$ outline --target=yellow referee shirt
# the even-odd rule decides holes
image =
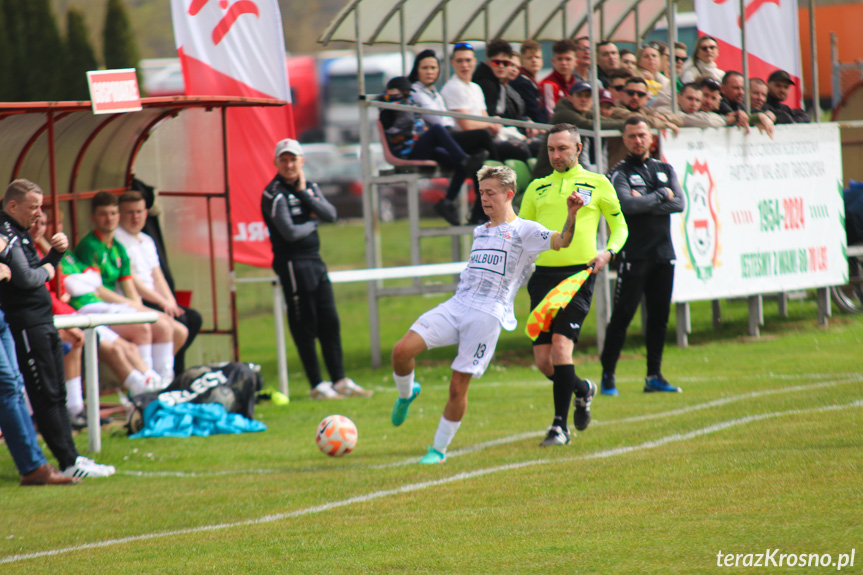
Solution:
[[[535,262],[537,266],[557,267],[586,264],[597,255],[596,238],[601,214],[605,217],[611,232],[606,248],[618,253],[625,243],[628,235],[628,228],[622,213],[617,195],[613,187],[605,176],[591,172],[577,164],[564,174],[556,171],[544,178],[533,180],[525,192],[519,213],[520,217],[538,222],[550,230],[561,230],[567,216],[566,198],[574,191],[578,191],[586,200],[586,205],[579,209],[576,219],[575,231],[571,245],[558,251],[551,250],[541,253]]]

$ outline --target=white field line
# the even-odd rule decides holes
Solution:
[[[818,381],[836,378],[847,378],[859,380],[863,380],[863,374],[857,372],[843,373],[801,373],[787,374],[769,372],[762,374],[746,375],[748,380],[783,380],[792,381],[797,380]],[[537,380],[530,382],[496,382],[492,381],[484,382],[477,381],[474,385],[485,387],[551,387],[551,382],[539,374],[538,370],[536,370]],[[674,377],[673,381],[689,383],[726,381],[731,380],[738,381],[739,377],[731,375],[721,375],[717,376],[688,376]],[[377,385],[372,388],[377,393],[396,393],[397,391],[394,385]],[[449,381],[435,384],[422,382],[423,389],[449,389]],[[641,382],[645,378],[635,377],[617,377],[616,382]]]
[[[625,446],[567,458],[543,458],[497,466],[461,473],[435,480],[408,484],[394,489],[382,490],[342,500],[282,513],[267,515],[253,519],[124,537],[50,550],[14,555],[0,558],[0,564],[8,564],[33,559],[156,539],[272,523],[278,521],[315,514],[355,504],[363,503],[395,495],[413,492],[493,474],[539,465],[556,464],[595,459],[601,459],[659,447],[669,444],[696,438],[746,424],[787,415],[796,415],[843,410],[863,406],[863,398],[852,402],[800,410],[792,410],[752,415],[715,424],[686,433],[669,435],[662,438],[631,446]]]
[[[766,396],[803,391],[809,391],[863,380],[863,375],[855,374],[844,379],[822,382],[814,384],[785,387],[736,395],[669,411],[635,416],[613,420],[595,420],[591,423],[592,427],[611,425],[625,424],[688,414],[693,412]],[[277,473],[285,473],[286,469],[249,469],[245,470],[236,470],[195,472],[179,471],[150,472],[127,470],[119,470],[117,474],[130,475],[140,477],[197,477]],[[531,431],[479,443],[447,452],[449,458],[543,436],[544,431]],[[393,462],[351,467],[351,469],[384,469],[416,464],[416,457]],[[307,468],[302,471],[321,471],[327,468],[320,467],[311,469]]]

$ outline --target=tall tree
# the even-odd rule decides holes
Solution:
[[[27,100],[56,100],[62,98],[62,86],[64,62],[63,53],[63,45],[49,0],[24,0],[17,3],[23,8],[25,37],[24,42],[25,52],[18,57],[23,57],[21,65],[27,78]]]
[[[106,69],[137,68],[138,62],[138,50],[126,7],[123,0],[108,0],[103,35],[104,40],[103,45],[104,61]]]
[[[65,81],[63,99],[86,100],[90,99],[86,71],[98,69],[95,54],[89,39],[89,34],[83,13],[76,9],[70,9],[67,13]]]
[[[6,0],[0,0],[0,101],[13,101],[17,99],[17,91],[14,84],[13,55],[12,45],[8,31],[6,14]]]

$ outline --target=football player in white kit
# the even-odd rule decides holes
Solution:
[[[480,378],[489,365],[502,327],[511,332],[517,324],[513,308],[515,295],[527,276],[537,255],[546,250],[567,247],[572,240],[577,210],[585,204],[583,198],[574,192],[567,198],[568,215],[561,232],[554,232],[535,222],[519,218],[511,207],[516,191],[516,174],[506,166],[485,166],[478,172],[479,190],[483,209],[490,221],[475,228],[471,253],[467,268],[462,272],[455,296],[420,316],[394,348],[392,358],[395,382],[399,396],[392,411],[392,422],[397,427],[405,421],[410,404],[420,394],[420,384],[414,381],[415,357],[424,350],[458,344],[458,354],[453,362],[449,397],[432,444],[420,463],[444,463],[447,448],[455,436],[466,410],[468,386],[472,377]]]

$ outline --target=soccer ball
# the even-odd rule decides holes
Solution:
[[[332,415],[323,419],[318,426],[316,436],[316,441],[317,445],[322,452],[329,456],[336,457],[340,457],[349,453],[354,449],[357,443],[358,435],[356,426],[352,420],[342,415]]]

